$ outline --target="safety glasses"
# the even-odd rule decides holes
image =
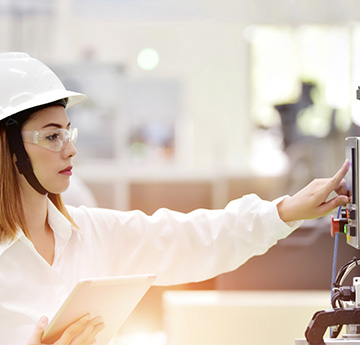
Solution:
[[[22,131],[22,137],[24,142],[34,143],[40,146],[42,146],[52,151],[60,152],[65,148],[66,144],[70,141],[75,144],[78,137],[78,132],[77,128],[75,128],[68,130],[64,128],[55,128],[49,129],[45,128],[34,131]]]

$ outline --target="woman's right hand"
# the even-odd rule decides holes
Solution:
[[[53,345],[90,345],[94,343],[98,333],[105,328],[105,326],[101,317],[90,318],[90,315],[86,315],[81,318],[72,324],[64,331],[62,335]],[[45,345],[41,340],[43,334],[48,324],[48,319],[44,315],[38,322],[31,337],[30,338],[27,345]]]

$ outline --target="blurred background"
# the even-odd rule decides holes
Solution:
[[[124,210],[140,209],[149,214],[162,206],[186,212],[196,208],[217,208],[225,206],[229,200],[253,192],[269,200],[284,194],[292,194],[316,177],[328,177],[337,171],[345,157],[345,137],[360,135],[360,101],[356,100],[356,90],[360,84],[360,14],[358,1],[231,0],[39,0],[0,0],[0,51],[24,51],[50,65],[67,87],[88,94],[87,102],[68,111],[74,128],[78,127],[80,131],[73,184],[66,196],[68,203],[94,205]],[[280,291],[292,298],[287,307],[300,297],[295,292],[317,293],[330,290],[333,240],[329,235],[330,216],[319,220],[305,222],[302,229],[280,243],[263,256],[253,258],[236,271],[202,283],[168,288],[152,288],[119,333],[118,344],[154,344],[198,345],[222,344],[282,344],[277,333],[268,332],[239,342],[249,330],[239,331],[238,326],[247,322],[248,314],[232,316],[241,320],[231,330],[218,326],[199,325],[195,334],[185,324],[193,318],[185,316],[180,322],[174,312],[177,301],[171,294],[209,290],[227,298],[235,291],[237,297],[261,291],[261,295],[251,295],[256,299],[270,294],[266,301],[278,301],[272,293]],[[341,240],[339,251],[339,266],[358,254]],[[235,313],[245,310],[241,302],[225,302],[217,295],[204,300],[204,308],[209,312],[207,301],[236,305]],[[213,329],[233,336],[225,341],[210,333]],[[304,331],[312,314],[307,313],[306,320],[296,323]],[[187,301],[179,299],[193,313],[192,294]],[[294,329],[284,343],[303,334]],[[178,334],[190,334],[190,339],[183,339]],[[287,321],[291,312],[281,313]],[[201,340],[201,334],[213,335]],[[259,311],[258,318],[264,306],[260,302]]]

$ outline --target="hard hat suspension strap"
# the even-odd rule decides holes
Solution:
[[[6,122],[6,131],[10,146],[11,150],[15,155],[17,159],[16,165],[20,174],[23,174],[26,179],[33,188],[41,194],[47,194],[48,192],[40,183],[34,174],[32,165],[29,157],[25,149],[22,138],[21,133],[21,129],[19,123],[13,118],[9,117]]]

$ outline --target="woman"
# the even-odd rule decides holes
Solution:
[[[0,326],[1,342],[7,345],[40,345],[42,334],[47,324],[47,317],[52,317],[79,278],[98,276],[144,273],[156,273],[158,285],[177,284],[204,280],[236,268],[252,256],[262,254],[279,240],[287,236],[302,223],[298,220],[323,216],[337,206],[346,204],[349,200],[343,179],[348,169],[347,161],[333,178],[316,180],[292,197],[283,197],[272,202],[264,201],[252,194],[231,202],[222,210],[196,210],[186,215],[161,208],[150,217],[139,211],[124,212],[93,208],[64,206],[60,194],[68,188],[72,167],[72,159],[76,153],[75,142],[78,132],[71,128],[65,109],[85,99],[84,95],[66,90],[58,78],[47,66],[23,53],[2,53],[0,57],[0,79],[3,84],[0,105],[0,220]],[[85,316],[69,327],[55,345],[91,344],[96,336],[104,327],[101,318]],[[339,195],[327,201],[331,191],[336,191]]]

